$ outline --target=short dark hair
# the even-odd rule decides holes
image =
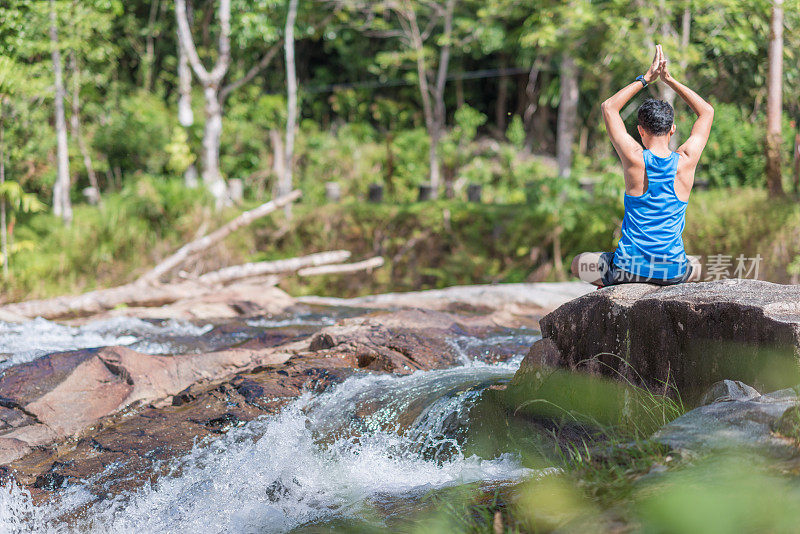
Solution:
[[[657,99],[648,99],[638,108],[638,122],[640,126],[650,134],[658,136],[668,134],[674,122],[674,111],[671,105],[665,101]]]

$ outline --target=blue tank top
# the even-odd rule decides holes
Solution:
[[[685,214],[688,203],[679,200],[675,192],[674,184],[676,179],[679,156],[675,151],[665,158],[659,157],[644,149],[643,153],[647,183],[647,190],[640,196],[624,195],[624,206],[625,210],[620,239],[612,262],[619,268],[639,276],[658,279],[670,279],[683,276],[687,270],[688,260],[685,253],[682,235],[685,224]]]

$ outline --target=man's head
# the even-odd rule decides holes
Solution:
[[[670,136],[675,133],[674,116],[674,111],[671,105],[662,100],[654,99],[648,99],[638,108],[638,128],[643,141],[648,145],[647,141],[652,137]]]

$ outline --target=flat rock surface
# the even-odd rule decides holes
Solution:
[[[800,383],[797,374],[797,356],[800,345],[800,286],[781,285],[755,280],[723,280],[664,287],[642,284],[626,284],[597,290],[569,302],[542,318],[540,322],[543,340],[533,347],[522,370],[542,364],[561,366],[612,376],[660,389],[668,382],[687,398],[693,398],[714,383],[727,377],[770,390]]]
[[[583,282],[561,282],[559,283],[518,283],[483,285],[457,286],[443,289],[373,295],[354,298],[312,297],[298,297],[298,302],[312,304],[391,309],[413,307],[449,311],[467,311],[472,310],[483,313],[492,312],[497,323],[519,326],[530,326],[530,318],[537,319],[549,311],[554,309],[568,301],[594,291],[595,287]]]

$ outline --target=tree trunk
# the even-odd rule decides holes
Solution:
[[[385,261],[382,257],[378,256],[363,261],[350,264],[345,264],[325,265],[314,267],[307,267],[297,271],[297,275],[303,277],[336,274],[356,272],[364,270],[370,271],[383,266]]]
[[[533,153],[534,135],[534,130],[533,119],[538,107],[539,91],[537,91],[537,84],[540,72],[540,62],[534,61],[530,71],[525,89],[526,103],[523,115],[523,123],[526,134],[525,143],[525,150],[530,153]]]
[[[8,232],[7,234],[6,207],[6,200],[4,195],[0,200],[0,244],[3,261],[3,273],[4,279],[8,279],[9,275]],[[4,107],[2,98],[0,98],[0,185],[5,184],[5,155],[4,132],[5,127],[4,122]]]
[[[72,102],[72,111],[70,119],[71,131],[72,136],[76,139],[85,167],[90,185],[93,191],[89,198],[90,203],[97,204],[101,202],[99,185],[90,154],[81,131],[80,120],[80,71],[75,52],[72,56],[73,81]]]
[[[431,141],[429,158],[431,167],[431,186],[433,194],[433,198],[437,198],[441,181],[441,166],[438,153],[438,145],[444,132],[446,117],[446,110],[444,97],[450,58],[451,48],[450,42],[453,28],[453,17],[456,0],[448,0],[445,8],[444,21],[443,45],[440,51],[436,82],[434,90],[433,129],[431,133]]]
[[[350,251],[340,250],[313,254],[299,257],[280,260],[251,263],[228,267],[201,275],[197,280],[204,284],[225,284],[246,278],[294,272],[307,267],[314,267],[346,261],[351,255]]]
[[[191,101],[192,79],[192,75],[187,54],[179,38],[178,43],[178,110],[178,120],[181,126],[188,130],[194,123],[194,115]],[[196,166],[193,162],[186,170],[184,174],[184,181],[187,186],[191,188],[197,187],[198,183]]]
[[[506,130],[508,107],[508,88],[510,78],[506,72],[507,66],[507,58],[502,56],[500,64],[501,74],[498,80],[498,87],[495,110],[495,120],[498,133],[502,136]]]
[[[436,88],[432,91],[429,84],[427,68],[425,58],[424,43],[413,8],[409,8],[405,14],[408,19],[410,27],[410,38],[415,55],[419,88],[421,96],[426,127],[430,139],[429,152],[429,163],[430,183],[434,198],[437,194],[440,182],[440,167],[438,153],[438,144],[441,134],[437,120],[439,111],[434,109],[436,104],[432,102]]]
[[[160,7],[160,0],[152,0],[150,6],[150,11],[146,33],[145,55],[143,61],[144,75],[143,88],[149,93],[152,89],[154,74],[155,52],[155,42],[156,38],[155,25]]]
[[[275,177],[275,181],[272,193],[275,198],[281,196],[280,190],[282,186],[281,181],[285,174],[285,164],[284,160],[285,156],[285,152],[283,144],[283,139],[280,131],[276,129],[272,129],[269,131],[270,141],[273,152],[273,173]]]
[[[771,197],[779,197],[784,195],[782,183],[781,158],[782,130],[783,36],[783,0],[772,0],[772,12],[768,53],[767,106],[766,159],[767,188]]]
[[[220,26],[218,58],[211,72],[202,65],[191,34],[186,7],[186,0],[175,0],[175,8],[179,41],[185,52],[193,71],[202,85],[205,99],[205,115],[206,123],[204,128],[203,145],[204,152],[202,176],[204,184],[216,199],[217,209],[229,203],[226,185],[219,168],[219,154],[223,113],[220,91],[221,83],[230,65],[230,0],[220,0],[218,15]]]
[[[578,73],[574,58],[568,53],[564,53],[560,73],[560,101],[558,111],[556,142],[556,154],[559,177],[565,178],[570,176],[571,171],[573,146],[575,137],[577,122],[577,111],[579,94],[577,77]]]
[[[57,18],[55,0],[50,0],[50,38],[52,49],[52,58],[55,81],[55,126],[57,138],[57,176],[53,191],[54,195],[54,213],[62,218],[65,223],[69,224],[72,219],[72,210],[70,200],[70,185],[69,162],[67,132],[64,104],[65,88],[64,88],[61,57],[59,46],[57,26]]]
[[[219,154],[222,131],[222,109],[218,99],[217,88],[213,85],[206,85],[204,89],[205,103],[205,120],[203,142],[203,149],[204,163],[202,173],[202,179],[205,186],[212,194],[217,201],[218,206],[225,204],[226,192],[226,186],[221,174],[219,164]]]
[[[795,194],[800,193],[800,133],[796,133],[795,138],[793,156],[794,170],[793,174],[794,190]]]
[[[430,139],[429,154],[430,183],[432,187],[438,188],[439,180],[439,164],[437,151],[438,137],[435,132],[436,126],[431,98],[431,92],[429,87],[427,69],[425,62],[423,43],[414,18],[414,32],[413,39],[415,51],[418,80],[426,128]]]
[[[293,179],[294,140],[297,126],[298,106],[298,94],[295,57],[295,41],[294,37],[295,25],[298,7],[298,0],[290,0],[285,29],[285,57],[287,92],[287,116],[284,164],[285,163],[284,173],[279,182],[279,194],[282,196],[291,190]],[[291,203],[284,207],[287,219],[291,217]]]

